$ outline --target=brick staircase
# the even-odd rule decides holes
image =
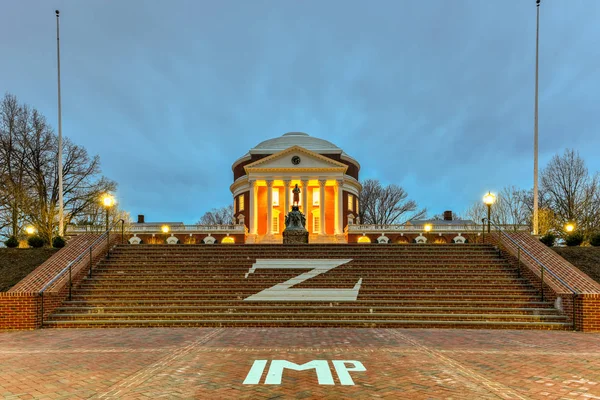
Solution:
[[[537,290],[518,277],[518,272],[489,245],[255,245],[123,245],[115,247],[110,258],[99,263],[92,278],[87,279],[75,290],[71,301],[67,301],[45,320],[44,326],[57,328],[90,327],[208,326],[315,327],[429,327],[452,328],[543,329],[571,329],[570,322],[549,302],[541,302]],[[267,301],[249,301],[245,299],[273,286],[309,272],[310,268],[264,269],[250,270],[257,259],[306,259],[313,260],[342,259],[351,261],[293,286],[292,289],[324,289],[327,294],[360,287],[356,301],[338,301],[333,294],[329,301],[291,301],[283,291],[283,298]]]

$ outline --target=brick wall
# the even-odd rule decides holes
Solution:
[[[43,287],[72,261],[84,251],[97,239],[98,235],[86,234],[78,236],[71,240],[67,246],[56,253],[6,293],[0,293],[0,329],[33,329],[41,327],[42,317],[42,302],[44,311],[44,318],[61,305],[68,295],[69,289],[69,282],[68,273],[58,280],[46,290],[42,298],[39,292]],[[71,270],[72,284],[75,288],[85,277],[89,271],[89,257],[83,257],[80,261],[74,264]],[[105,256],[106,248],[106,241],[102,241],[92,250],[92,264],[94,265]],[[111,235],[111,246],[121,241],[120,235]]]
[[[384,232],[385,236],[389,238],[389,243],[397,244],[408,243],[413,243],[413,240],[421,234],[417,233],[405,233],[403,234],[391,232]],[[451,244],[458,233],[442,233],[441,235],[438,233],[430,233],[425,235],[427,238],[427,243],[446,243]],[[468,243],[482,243],[482,238],[478,234],[470,233],[462,233],[462,236],[468,240]],[[347,233],[347,239],[348,243],[357,243],[358,239],[363,236],[361,233]],[[377,243],[377,238],[381,236],[381,233],[370,233],[365,235],[371,240],[371,243]]]
[[[563,281],[578,293],[575,299],[575,326],[577,330],[588,332],[600,332],[600,285],[580,270],[542,243],[536,238],[525,232],[506,232],[507,235],[525,249]],[[496,244],[504,255],[515,265],[519,265],[518,258],[520,258],[520,265],[522,276],[528,280],[535,287],[541,289],[541,266],[525,253],[517,251],[518,246],[504,237],[500,241],[497,232],[486,236],[486,242]],[[573,295],[571,290],[546,271],[544,278],[544,291],[545,299],[554,301],[559,297],[566,316],[571,320],[573,319]]]
[[[163,234],[138,233],[135,235],[141,239],[143,244],[163,245],[168,237],[173,236],[179,240],[179,244],[202,244],[204,239],[209,236],[209,234],[203,233],[204,234],[183,234],[185,233]],[[245,243],[245,234],[240,233],[230,234],[229,235],[222,233],[212,233],[210,235],[216,239],[217,243],[221,243],[222,239],[228,236],[232,237],[237,245]],[[133,234],[127,234],[125,237],[125,243],[128,243],[129,239],[133,237]],[[282,215],[281,224],[282,230],[284,226],[283,223],[284,217]]]
[[[7,329],[36,329],[39,325],[39,306],[40,304],[38,295],[33,293],[6,293],[0,293],[0,330]]]

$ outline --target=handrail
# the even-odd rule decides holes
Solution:
[[[502,239],[502,234],[517,247],[518,253],[519,273],[520,271],[520,252],[522,251],[540,266],[541,284],[540,291],[541,289],[541,300],[544,301],[544,272],[547,272],[565,287],[571,291],[573,296],[573,302],[572,306],[573,312],[573,327],[575,330],[575,300],[579,293],[562,279],[556,275],[553,271],[546,266],[525,248],[504,232],[498,224],[487,218],[483,218],[482,222],[485,228],[485,222],[494,226],[501,235],[499,235],[500,242]]]
[[[84,256],[89,255],[89,260],[90,264],[89,269],[89,278],[92,274],[92,268],[93,248],[106,237],[107,241],[107,257],[110,253],[110,232],[117,224],[121,223],[121,241],[123,244],[124,236],[124,220],[121,219],[117,221],[108,229],[103,233],[89,246],[84,250],[73,260],[69,262],[65,268],[64,268],[47,283],[42,288],[38,293],[42,297],[41,308],[41,321],[43,325],[44,311],[44,292],[53,284],[67,272],[69,273],[69,301],[72,297],[72,266],[82,260]]]

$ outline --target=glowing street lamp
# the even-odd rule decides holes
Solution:
[[[113,206],[115,202],[114,197],[109,194],[105,194],[102,199],[103,206],[105,207],[106,213],[106,229],[108,232],[109,228],[109,209]]]
[[[164,225],[161,227],[161,231],[165,234],[168,234],[170,229],[168,225]]]
[[[432,225],[430,224],[426,224],[424,227],[425,232],[429,233],[432,229]]]
[[[575,229],[575,225],[572,223],[567,223],[565,226],[565,231],[568,233],[572,233]]]
[[[488,192],[483,198],[484,205],[485,203],[487,207],[488,232],[489,234],[491,229],[491,224],[490,220],[491,216],[491,208],[492,204],[494,204],[496,200],[496,196],[490,192]]]
[[[32,235],[35,233],[35,228],[32,226],[27,226],[26,229],[25,228],[27,234],[31,236]]]

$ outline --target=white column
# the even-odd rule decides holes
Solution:
[[[337,207],[336,206],[335,225],[336,234],[342,234],[343,232],[343,192],[342,188],[343,184],[343,180],[337,180],[336,183],[336,199],[335,199]]]
[[[290,189],[290,183],[292,183],[288,180],[284,180],[284,207],[285,205],[284,212],[284,217],[290,210],[290,201],[289,197]]]
[[[267,235],[271,235],[272,233],[272,210],[273,206],[272,204],[273,200],[272,197],[273,181],[271,180],[267,180]]]
[[[302,207],[302,211],[305,215],[308,220],[309,216],[307,215],[308,209],[308,180],[306,179],[302,179],[301,182],[301,187],[302,201],[301,199]]]
[[[325,186],[326,180],[319,180],[320,195],[319,206],[320,215],[319,234],[321,235],[325,234]]]
[[[248,228],[250,234],[257,234],[257,225],[256,221],[257,211],[256,206],[257,208],[256,193],[256,181],[252,180],[249,181],[250,185],[249,196],[249,213]]]

